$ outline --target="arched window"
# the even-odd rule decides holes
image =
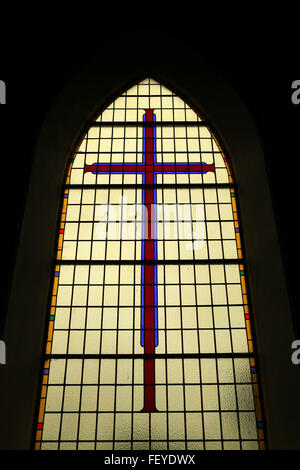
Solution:
[[[36,433],[35,449],[188,449],[264,449],[264,435],[256,367],[257,362],[251,328],[252,311],[249,305],[237,201],[237,190],[229,163],[209,123],[197,114],[178,96],[155,80],[148,78],[129,88],[89,124],[75,149],[68,167],[63,194],[49,314],[49,322]]]

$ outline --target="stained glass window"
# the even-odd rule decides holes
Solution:
[[[237,190],[229,163],[208,122],[172,91],[152,79],[145,79],[122,94],[88,125],[69,162],[63,193],[57,248],[55,256],[51,302],[35,443],[35,449],[151,450],[232,449],[264,449],[264,433],[257,370],[257,359],[251,329],[253,312],[248,303],[246,272],[238,215]]]

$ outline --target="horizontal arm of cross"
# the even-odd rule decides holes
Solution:
[[[84,173],[91,172],[94,174],[113,173],[145,173],[149,172],[154,173],[201,173],[214,172],[215,168],[214,164],[198,163],[154,163],[150,164],[140,163],[126,163],[122,164],[118,163],[111,163],[107,164],[99,164],[85,165],[84,169]]]

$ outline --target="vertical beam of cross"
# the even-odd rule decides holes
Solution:
[[[157,342],[155,337],[157,333],[157,294],[156,271],[157,267],[154,263],[157,258],[155,228],[155,212],[151,209],[155,208],[156,198],[156,190],[152,187],[143,189],[143,208],[146,213],[144,218],[143,227],[142,258],[146,263],[142,267],[142,305],[141,328],[141,344],[144,348],[145,356],[152,355],[144,358],[144,406],[142,411],[147,412],[152,412],[157,411],[155,403],[155,362],[154,355]],[[143,130],[143,159],[145,167],[145,171],[143,177],[143,183],[147,185],[152,185],[156,182],[154,169],[155,159],[155,126],[145,126]],[[155,117],[152,109],[146,109],[144,117],[145,122],[154,122]]]

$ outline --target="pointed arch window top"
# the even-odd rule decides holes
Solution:
[[[107,109],[96,118],[96,122],[104,122],[119,121],[130,122],[141,121],[145,109],[156,109],[156,121],[184,121],[199,122],[203,120],[179,97],[173,92],[161,84],[151,78],[147,78],[125,91],[122,95],[109,105]]]
[[[151,170],[154,174],[150,184],[227,184],[233,182],[228,163],[215,137],[204,121],[179,97],[157,82],[150,78],[133,86],[108,106],[90,126],[83,138],[71,163],[70,184],[147,184],[145,176]],[[151,155],[151,168],[145,154]],[[149,127],[153,130],[147,131]]]

